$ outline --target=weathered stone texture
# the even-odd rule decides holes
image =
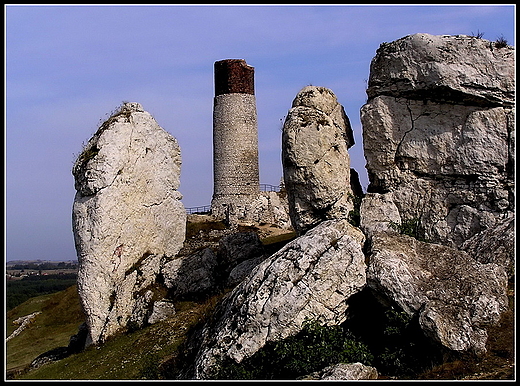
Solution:
[[[487,328],[498,323],[501,314],[508,309],[507,288],[507,276],[503,268],[496,264],[481,264],[462,251],[442,245],[422,242],[410,237],[389,232],[378,232],[371,236],[371,250],[367,273],[367,282],[370,287],[394,301],[410,316],[418,316],[421,327],[426,334],[447,348],[459,352],[470,352],[480,355],[486,352]]]
[[[363,198],[360,208],[360,228],[369,239],[374,233],[388,231],[393,231],[392,224],[400,224],[402,223],[398,208],[393,201],[386,195],[375,193],[367,193]]]
[[[511,47],[497,48],[492,42],[467,36],[436,36],[424,34],[415,34],[381,46],[371,64],[367,103],[361,109],[365,155],[370,183],[367,191],[386,194],[396,205],[403,220],[419,218],[428,240],[457,247],[476,234],[497,225],[514,211],[514,52]]]
[[[212,214],[218,218],[224,218],[227,208],[231,205],[246,206],[259,195],[258,139],[256,101],[254,95],[234,93],[215,96],[214,111],[214,188],[212,203]]]
[[[364,236],[360,231],[349,224],[345,219],[326,221],[310,230],[255,267],[251,273],[223,301],[217,310],[212,322],[205,327],[202,333],[202,344],[195,362],[195,378],[200,379],[210,378],[217,369],[219,361],[228,358],[238,362],[252,355],[269,341],[276,341],[297,333],[307,317],[326,324],[341,324],[345,319],[346,302],[349,297],[363,288],[366,282],[364,256],[362,250]]]
[[[98,343],[125,327],[133,314],[148,315],[147,308],[151,307],[155,299],[154,290],[156,280],[165,257],[174,257],[182,246],[185,237],[186,215],[179,191],[181,160],[180,149],[176,139],[159,126],[150,114],[145,112],[138,103],[125,103],[120,110],[106,121],[89,141],[73,168],[77,193],[73,205],[73,228],[79,264],[78,281],[78,290],[87,320],[91,342]],[[153,295],[141,299],[148,290]],[[139,320],[138,325],[146,321]]]
[[[442,102],[469,105],[496,106],[513,106],[515,97],[514,58],[514,48],[509,46],[501,48],[496,48],[496,43],[470,36],[460,35],[431,35],[423,33],[417,33],[402,38],[390,43],[381,44],[371,64],[368,94],[369,98],[385,95],[401,98],[424,100],[436,100]]]
[[[353,135],[348,118],[333,92],[323,87],[307,86],[298,93],[284,123],[282,142],[282,159],[284,171],[284,180],[289,202],[289,212],[293,227],[300,234],[325,220],[337,218],[347,218],[349,213],[353,208],[353,196],[350,184],[350,160],[347,148],[353,145]]]
[[[242,93],[254,95],[254,67],[247,65],[246,61],[242,59],[225,59],[227,60],[218,61],[214,63],[215,81],[215,95],[238,93]]]
[[[362,363],[357,362],[355,363],[340,363],[329,366],[321,370],[300,378],[300,380],[329,380],[327,381],[336,380],[374,380],[378,379],[379,374],[376,368],[362,364]]]
[[[271,192],[260,192],[256,200],[252,202],[249,208],[247,208],[248,212],[247,218],[256,223],[272,224],[282,229],[292,229],[292,224],[289,215],[289,206],[286,194],[279,192],[269,191]]]
[[[205,248],[194,253],[186,257],[180,257],[166,262],[162,268],[162,273],[164,280],[164,284],[170,289],[170,296],[177,298],[191,297],[196,298],[201,297],[215,290],[217,284],[215,275],[218,264],[217,257],[210,248]]]
[[[514,215],[511,215],[502,222],[495,226],[475,235],[461,245],[461,249],[465,251],[476,260],[481,263],[495,263],[505,268],[509,278],[513,278],[515,274],[515,228]]]

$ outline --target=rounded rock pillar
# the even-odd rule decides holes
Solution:
[[[254,91],[254,68],[246,64],[245,60],[239,59],[227,59],[215,62],[214,66],[215,76],[215,91],[213,117],[214,189],[211,207],[213,215],[220,219],[246,219],[249,204],[259,196],[258,132],[256,102]]]

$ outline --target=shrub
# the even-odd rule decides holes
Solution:
[[[483,38],[484,34],[484,32],[480,32],[478,29],[476,34],[472,32],[471,33],[472,35],[470,36],[475,37],[480,39]]]
[[[441,363],[443,359],[441,349],[439,345],[426,336],[419,325],[418,315],[410,315],[403,310],[399,306],[388,300],[375,295],[370,289],[365,289],[349,298],[349,312],[350,316],[344,324],[344,328],[348,329],[358,340],[363,341],[369,349],[374,358],[371,365],[375,367],[382,376],[398,377],[402,379],[413,377],[425,370],[430,369],[436,364]]]
[[[495,42],[495,47],[498,48],[504,48],[508,46],[508,42],[504,37],[502,34],[500,37],[499,36]]]
[[[348,220],[350,224],[356,227],[360,227],[360,210],[361,202],[363,197],[355,196],[351,194],[349,194],[350,198],[351,198],[354,205],[354,209],[349,212],[348,216]]]
[[[312,320],[308,320],[303,323],[302,329],[298,334],[277,342],[269,342],[260,350],[251,357],[243,360],[239,365],[230,359],[222,363],[220,371],[215,379],[295,379],[300,376],[306,375],[330,365],[342,362],[346,363],[359,362],[370,365],[373,360],[373,356],[365,345],[359,341],[347,330],[340,326],[326,326]]]
[[[403,221],[401,224],[396,223],[392,221],[389,224],[391,228],[395,230],[401,234],[409,236],[414,238],[420,241],[427,242],[429,241],[426,238],[424,228],[420,224],[420,220],[417,218],[414,218]]]

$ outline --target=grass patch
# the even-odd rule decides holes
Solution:
[[[73,379],[78,380],[84,379],[95,380],[155,379],[165,379],[163,372],[164,364],[177,355],[181,344],[185,341],[187,335],[191,327],[207,317],[221,297],[220,295],[201,303],[193,302],[176,303],[177,313],[170,318],[154,324],[140,330],[114,336],[109,339],[102,345],[89,347],[83,351],[56,362],[50,363],[17,376],[17,380]],[[52,345],[49,349],[56,347],[56,345]],[[77,332],[77,326],[73,334]]]
[[[423,242],[430,242],[425,236],[425,231],[420,222],[419,218],[413,218],[404,221],[400,224],[392,221],[388,224],[391,228],[403,235],[409,236]]]
[[[7,281],[6,288],[7,293],[6,298],[8,311],[21,304],[31,298],[42,295],[49,294],[65,290],[71,286],[75,285],[77,276],[74,272],[70,274],[33,275],[19,280],[11,280]]]
[[[36,316],[34,320],[26,329],[6,343],[6,370],[21,369],[28,365],[39,355],[54,348],[68,345],[71,336],[77,333],[79,325],[84,321],[84,315],[81,308],[76,286],[72,286],[67,289],[58,293],[34,297],[13,309],[7,313],[7,334],[12,333],[17,327],[11,322],[20,317],[39,311],[43,312]]]

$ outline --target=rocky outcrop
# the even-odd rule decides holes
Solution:
[[[165,263],[162,269],[162,276],[164,280],[164,284],[168,289],[168,296],[174,299],[183,299],[200,300],[216,294],[221,290],[233,288],[238,284],[251,272],[254,267],[267,258],[264,247],[257,233],[249,231],[228,234],[221,237],[216,247],[210,247],[199,249],[186,256],[180,254],[173,259]]]
[[[217,284],[216,272],[218,265],[217,257],[209,247],[196,252],[189,256],[175,259],[166,262],[162,270],[165,285],[170,289],[170,296],[176,298],[196,297],[201,297],[215,291]]]
[[[228,226],[237,228],[240,225],[267,224],[272,224],[281,229],[291,229],[292,227],[287,200],[287,196],[284,192],[268,191],[261,191],[254,195],[251,195],[247,198],[248,202],[230,202],[223,205],[219,204],[212,209],[212,214],[215,218],[223,220]]]
[[[497,324],[502,313],[508,309],[507,288],[507,276],[503,268],[494,263],[484,264],[478,263],[466,253],[452,248],[436,244],[421,242],[411,237],[389,232],[374,233],[371,239],[371,254],[369,258],[366,283],[378,293],[395,302],[410,316],[418,316],[419,324],[425,333],[448,349],[458,352],[470,352],[480,355],[486,352],[487,327]]]
[[[25,316],[20,317],[14,320],[13,321],[12,323],[19,326],[16,330],[11,333],[6,339],[6,343],[13,338],[17,336],[26,328],[32,323],[34,319],[37,315],[41,314],[41,311],[37,311]]]
[[[350,184],[350,158],[347,150],[354,144],[353,134],[348,118],[333,92],[325,87],[306,86],[297,94],[289,111],[283,127],[282,146],[282,157],[285,185],[289,202],[289,214],[294,228],[300,234],[326,220],[338,218],[347,218],[353,207],[353,196]]]
[[[79,264],[78,289],[90,334],[89,342],[98,343],[122,329],[126,328],[129,321],[142,325],[151,311],[154,301],[160,297],[160,283],[157,279],[165,259],[175,256],[182,246],[185,237],[186,213],[178,190],[180,182],[181,154],[177,140],[158,125],[151,115],[136,103],[126,103],[103,124],[89,141],[75,163],[73,169],[76,192],[73,207],[73,229]],[[138,321],[135,315],[143,315]]]
[[[378,379],[378,372],[376,368],[362,364],[362,363],[357,362],[355,363],[340,363],[329,366],[320,371],[315,372],[299,379],[303,380],[373,380]]]
[[[495,263],[505,268],[509,278],[515,277],[515,242],[514,215],[510,216],[495,226],[475,235],[461,245],[461,249],[465,251],[477,261],[483,263]]]
[[[349,297],[363,288],[366,281],[364,257],[362,250],[364,236],[360,231],[349,224],[346,219],[325,221],[290,243],[254,268],[252,272],[222,301],[211,322],[202,330],[202,343],[195,361],[195,378],[200,379],[210,378],[218,368],[219,362],[228,359],[238,362],[252,355],[269,341],[276,341],[295,334],[302,328],[302,324],[306,318],[317,320],[324,324],[341,324],[345,319],[346,302]]]
[[[279,192],[271,191],[262,191],[254,201],[249,209],[249,219],[256,223],[272,224],[282,229],[291,229],[292,227],[291,220],[289,216],[289,210],[287,196],[283,191]]]
[[[363,198],[360,207],[360,228],[369,239],[375,232],[394,231],[396,230],[392,228],[392,224],[401,224],[401,217],[398,209],[394,202],[388,195],[373,193],[367,193]]]
[[[474,235],[499,224],[514,211],[514,48],[500,47],[489,41],[470,36],[436,36],[425,34],[415,34],[380,46],[371,64],[367,103],[361,109],[365,157],[370,181],[368,191],[387,195],[386,201],[394,201],[403,220],[419,219],[426,239],[458,248]]]

